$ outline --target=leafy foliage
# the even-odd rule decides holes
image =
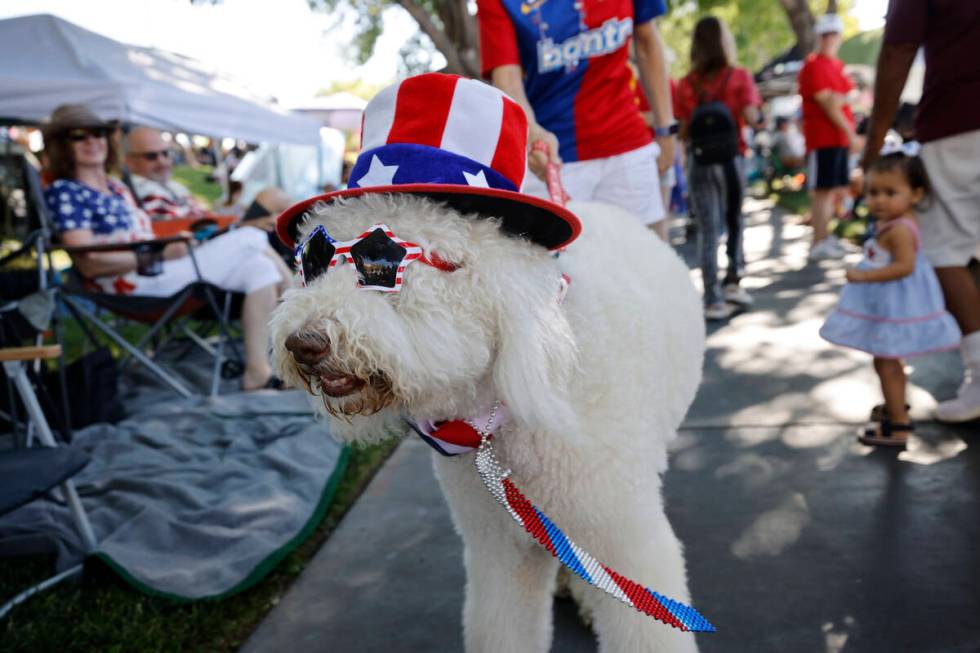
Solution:
[[[658,23],[666,44],[677,55],[671,67],[672,75],[685,75],[689,67],[690,44],[694,26],[698,19],[709,14],[716,15],[727,23],[733,34],[737,47],[739,64],[752,70],[758,70],[774,57],[791,47],[796,41],[796,36],[789,23],[787,14],[779,0],[676,0],[670,3],[670,12]],[[854,4],[856,0],[837,0],[838,9],[845,17],[845,37],[857,31],[856,20],[846,17],[846,13]],[[827,0],[807,0],[812,15],[823,14],[827,7]]]
[[[420,25],[420,33],[406,42],[401,51],[400,73],[405,75],[432,70],[434,51],[439,50],[447,59],[447,71],[476,74],[476,41],[475,2],[461,0],[307,0],[312,9],[331,13],[343,10],[354,12],[357,34],[351,48],[352,61],[362,63],[370,57],[381,31],[384,11],[397,6],[410,13]],[[796,3],[783,0],[669,0],[669,14],[659,21],[662,36],[675,55],[671,74],[680,75],[687,71],[691,36],[695,24],[703,15],[714,14],[726,21],[731,28],[737,45],[740,65],[755,70],[796,43],[797,37],[790,24],[787,7]],[[810,11],[809,20],[834,6],[845,16],[845,36],[857,31],[855,21],[846,17],[856,0],[805,0]]]

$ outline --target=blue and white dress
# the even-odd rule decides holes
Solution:
[[[952,315],[946,310],[942,293],[933,268],[920,250],[919,228],[911,218],[903,217],[888,222],[881,228],[879,235],[892,228],[906,228],[914,235],[916,250],[915,268],[910,275],[895,280],[883,282],[849,283],[843,287],[838,305],[820,329],[820,336],[833,343],[861,350],[880,358],[905,358],[953,349],[959,346],[961,333]],[[891,263],[894,257],[873,238],[865,244],[865,257],[857,267],[864,270],[881,268]]]

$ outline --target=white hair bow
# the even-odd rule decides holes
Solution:
[[[920,143],[914,140],[902,143],[898,143],[891,141],[886,141],[883,146],[880,152],[880,156],[885,156],[900,153],[909,157],[916,157],[920,154],[921,147]]]

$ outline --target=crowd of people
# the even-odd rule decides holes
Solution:
[[[686,74],[675,81],[668,76],[668,57],[655,20],[667,11],[664,0],[521,4],[500,0],[478,0],[482,69],[485,78],[518,102],[528,115],[529,141],[545,144],[529,153],[526,192],[546,199],[545,165],[560,165],[563,185],[571,198],[618,204],[667,241],[672,189],[685,186],[698,241],[697,256],[703,279],[705,319],[724,320],[754,300],[741,283],[745,272],[742,207],[748,166],[755,157],[750,134],[771,131],[768,143],[772,164],[781,172],[804,173],[810,194],[811,261],[840,259],[848,250],[828,230],[841,198],[868,189],[867,203],[878,224],[865,247],[865,261],[847,275],[849,284],[823,331],[828,339],[871,352],[887,402],[874,410],[866,441],[874,444],[903,442],[911,427],[905,405],[901,357],[960,345],[967,372],[957,397],[939,404],[938,417],[954,422],[980,417],[980,294],[966,267],[980,243],[980,119],[970,103],[957,100],[957,91],[980,97],[980,72],[963,63],[980,61],[980,9],[956,2],[942,18],[927,15],[918,0],[892,0],[877,75],[873,112],[861,131],[848,101],[854,86],[838,56],[844,24],[836,14],[821,15],[814,26],[818,45],[799,71],[800,116],[767,116],[751,73],[737,64],[735,41],[723,21],[711,15],[696,22]],[[116,142],[112,128],[83,106],[66,104],[54,112],[44,131],[48,175],[47,202],[62,243],[72,246],[152,238],[154,220],[200,220],[211,213],[172,177],[174,150],[158,129],[136,126]],[[240,219],[238,227],[196,246],[173,242],[164,249],[162,274],[139,276],[132,252],[91,252],[75,257],[76,268],[106,292],[170,295],[194,279],[193,255],[206,282],[245,295],[246,367],[242,389],[276,386],[268,361],[265,323],[287,281],[292,254],[274,235],[274,219],[292,200],[276,188],[262,192],[246,207],[233,183],[216,211]],[[925,45],[927,78],[913,134],[922,149],[900,148],[878,158],[898,111],[901,88],[917,49]],[[723,276],[719,270],[718,252],[723,235],[727,262]],[[904,123],[898,132],[910,140],[912,127]],[[888,348],[893,340],[903,340],[912,347]],[[901,336],[881,325],[904,325]],[[871,302],[879,293],[893,303]],[[118,168],[126,184],[109,175]],[[632,42],[636,66],[628,64]],[[908,314],[921,309],[929,320]],[[242,151],[228,153],[235,164]],[[117,146],[125,151],[119,168]]]
[[[43,194],[59,241],[69,248],[105,243],[124,243],[154,239],[153,220],[191,218],[205,215],[203,209],[178,182],[171,179],[170,151],[157,129],[136,128],[125,138],[126,158],[136,194],[109,173],[115,172],[118,158],[114,128],[82,105],[66,104],[56,109],[44,127],[46,174],[51,179]],[[241,381],[243,391],[282,386],[271,370],[268,342],[268,322],[280,293],[286,288],[291,273],[277,253],[270,248],[266,231],[246,225],[199,243],[196,239],[167,243],[162,252],[162,267],[154,275],[140,274],[140,263],[135,251],[83,251],[72,255],[75,268],[103,293],[169,297],[200,280],[225,290],[245,294],[242,311],[245,367]]]
[[[902,358],[960,346],[966,374],[956,398],[939,403],[937,417],[954,422],[980,418],[980,292],[966,267],[980,246],[980,115],[973,108],[980,94],[980,4],[940,1],[942,11],[921,0],[891,0],[870,118],[860,130],[850,103],[855,86],[838,55],[845,24],[835,12],[820,16],[815,23],[816,50],[806,57],[797,79],[802,108],[800,130],[793,115],[776,117],[770,148],[773,165],[781,172],[804,174],[810,194],[811,261],[840,259],[850,250],[828,229],[841,204],[866,193],[872,220],[863,263],[847,273],[849,283],[823,331],[827,339],[872,353],[886,403],[875,408],[862,440],[869,445],[903,445],[912,429],[905,402],[905,376]],[[655,19],[665,11],[663,0],[556,4],[479,0],[483,74],[522,105],[530,118],[530,140],[547,143],[547,156],[532,150],[528,166],[540,179],[546,162],[562,165],[562,178],[572,198],[605,201],[625,208],[666,237],[662,184],[677,154],[683,156],[692,216],[696,225],[706,320],[724,320],[753,300],[740,284],[744,272],[742,201],[746,185],[745,162],[752,153],[744,134],[765,128],[761,99],[750,73],[736,65],[734,41],[721,19],[703,17],[694,28],[688,73],[676,84],[667,77],[664,50]],[[926,80],[915,128],[895,119],[904,79],[920,46],[926,51]],[[630,30],[634,36],[640,107],[628,108],[632,80],[626,62]],[[891,128],[894,137],[923,143],[879,155]],[[727,271],[719,280],[718,249],[720,233],[726,232]],[[547,198],[545,184],[532,176],[526,191]],[[649,108],[651,131],[644,131],[638,119]]]

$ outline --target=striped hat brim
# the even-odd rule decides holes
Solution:
[[[560,249],[575,240],[581,232],[581,223],[572,212],[550,201],[513,191],[491,188],[462,186],[457,184],[428,184],[420,183],[345,189],[313,197],[293,205],[277,218],[277,232],[281,241],[289,247],[294,247],[302,224],[313,215],[317,204],[328,204],[338,199],[381,193],[420,195],[445,204],[465,215],[474,214],[479,217],[500,219],[502,230],[512,235],[527,239],[550,250]]]

